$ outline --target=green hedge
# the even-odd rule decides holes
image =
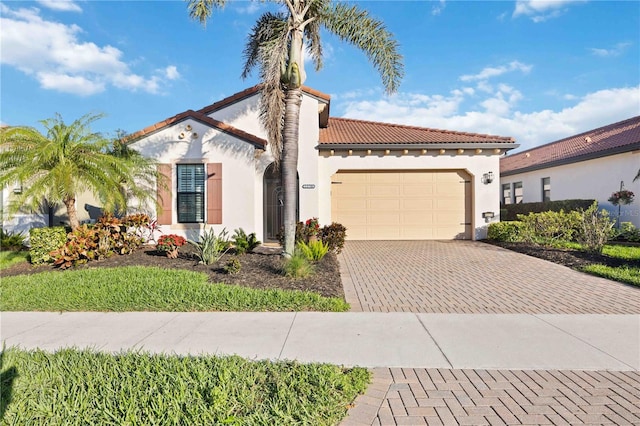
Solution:
[[[517,221],[509,221],[507,222],[497,222],[491,223],[488,227],[488,239],[497,241],[510,242],[518,242],[523,240],[522,235],[524,228],[524,223]]]
[[[65,227],[59,226],[61,227],[37,228],[30,229],[30,243],[31,247],[30,252],[31,264],[40,264],[53,261],[53,259],[49,253],[59,249],[65,245],[67,238],[67,232]]]
[[[521,214],[538,213],[548,211],[558,212],[562,210],[566,212],[584,210],[588,209],[596,200],[572,199],[570,200],[563,200],[540,202],[525,203],[501,205],[501,221],[518,221],[517,215]]]

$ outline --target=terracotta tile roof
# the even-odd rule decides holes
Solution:
[[[502,175],[506,175],[581,161],[634,150],[640,150],[640,115],[632,118],[592,130],[505,157],[500,159],[500,169]]]
[[[263,139],[222,122],[214,119],[199,111],[187,110],[187,111],[166,119],[128,136],[126,140],[131,143],[143,137],[167,127],[171,125],[190,118],[237,137],[245,141],[253,144],[262,148],[266,147],[267,141]]]
[[[328,126],[320,130],[320,145],[349,144],[377,145],[384,144],[444,144],[467,143],[514,144],[514,138],[499,136],[434,129],[385,123],[342,118],[329,118]]]
[[[204,107],[197,111],[205,114],[209,114],[251,96],[257,94],[260,90],[262,84],[258,84],[214,103]],[[330,102],[330,95],[328,95],[306,86],[302,86],[302,91],[306,93],[326,101],[326,102]]]

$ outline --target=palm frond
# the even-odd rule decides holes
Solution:
[[[187,6],[190,17],[195,20],[198,20],[201,24],[206,25],[206,22],[211,16],[214,8],[222,8],[225,6],[226,0],[188,0],[188,6]]]
[[[387,93],[396,93],[404,73],[402,58],[398,51],[399,45],[391,33],[387,30],[382,22],[370,16],[366,10],[359,9],[358,6],[341,3],[334,3],[324,10],[322,16],[322,23],[326,29],[340,38],[364,51],[368,58],[379,72]]]
[[[243,54],[245,61],[242,74],[243,79],[248,77],[253,69],[257,66],[261,66],[265,58],[269,60],[268,56],[272,55],[281,56],[281,40],[286,37],[288,26],[286,17],[282,13],[275,14],[267,11],[257,20],[247,38],[247,42]]]

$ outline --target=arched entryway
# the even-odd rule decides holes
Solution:
[[[284,224],[284,190],[282,184],[281,170],[272,163],[265,170],[263,181],[263,206],[264,228],[264,241],[277,241],[277,236]],[[299,176],[298,179],[298,193],[296,211],[296,220],[298,220],[299,212]]]

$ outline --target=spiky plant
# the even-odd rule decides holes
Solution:
[[[299,118],[302,95],[301,87],[306,79],[303,56],[303,49],[306,44],[316,69],[321,69],[323,55],[319,29],[324,28],[341,39],[357,47],[364,52],[382,77],[382,81],[388,93],[396,92],[403,74],[402,56],[398,53],[398,44],[382,22],[372,17],[358,6],[329,0],[272,0],[283,7],[280,13],[266,12],[258,19],[249,35],[244,52],[245,60],[242,77],[247,77],[254,68],[259,68],[261,83],[261,121],[267,132],[271,151],[275,160],[282,168],[284,195],[284,232],[285,236],[284,251],[286,256],[291,256],[295,246],[295,229],[296,225],[298,140]],[[211,16],[214,9],[223,7],[227,0],[188,0],[188,10],[191,17],[205,24]]]

